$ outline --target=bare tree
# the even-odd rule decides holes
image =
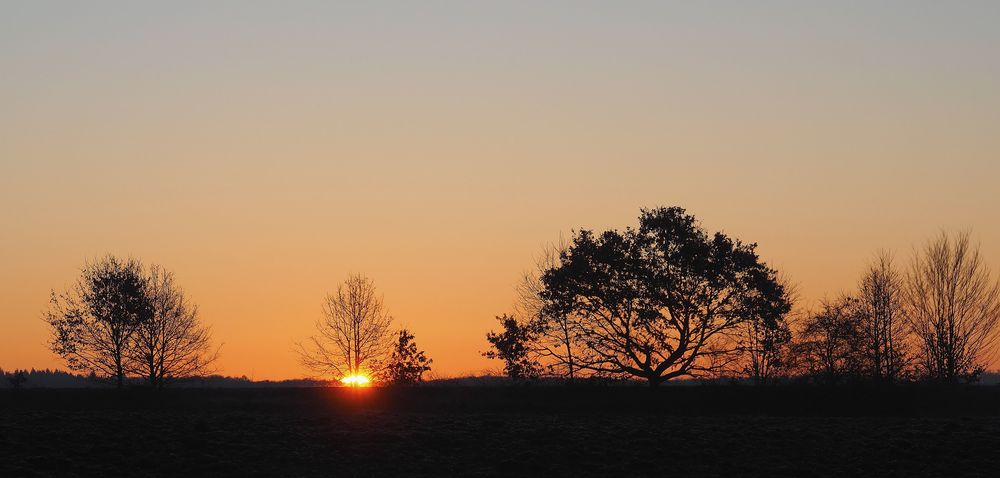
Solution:
[[[211,351],[211,336],[209,328],[200,322],[197,306],[188,300],[183,290],[175,281],[174,274],[157,265],[149,267],[147,293],[153,308],[151,319],[140,324],[133,335],[133,343],[129,350],[129,372],[145,378],[151,387],[162,388],[168,380],[180,377],[200,376],[209,373],[211,364],[217,359],[218,353]]]
[[[303,365],[318,373],[335,375],[339,377],[363,375],[372,372],[376,363],[384,358],[388,351],[388,339],[392,318],[384,306],[382,297],[377,295],[374,282],[363,275],[357,274],[351,276],[343,283],[338,286],[336,293],[328,295],[323,305],[323,318],[316,322],[317,334],[309,338],[305,344],[299,344],[298,349]]]
[[[742,349],[745,355],[745,359],[742,371],[744,375],[759,385],[769,383],[775,379],[785,364],[786,358],[785,350],[792,337],[790,329],[784,321],[767,322],[762,320],[754,320],[742,323]]]
[[[948,382],[977,379],[991,355],[998,333],[997,325],[1000,320],[1000,280],[992,278],[990,270],[980,257],[979,248],[971,244],[969,232],[964,232],[953,237],[945,233],[928,242],[921,253],[915,253],[906,283],[906,296],[909,323],[919,343],[917,362],[928,379]]]
[[[525,354],[531,362],[535,362],[548,374],[573,380],[583,372],[578,365],[581,361],[581,355],[587,352],[583,344],[582,330],[571,313],[554,313],[545,309],[545,302],[541,296],[545,287],[541,278],[547,271],[559,265],[560,254],[569,247],[561,237],[559,242],[544,247],[541,254],[536,257],[534,269],[525,272],[515,288],[516,298],[514,306],[514,316],[519,324],[531,329],[530,340],[525,343]]]
[[[150,320],[153,314],[153,307],[146,292],[148,285],[141,263],[134,259],[120,260],[113,256],[108,256],[94,262],[86,264],[79,279],[73,287],[61,294],[52,293],[49,307],[43,318],[53,328],[50,343],[51,350],[62,357],[73,370],[90,372],[98,377],[114,377],[118,388],[123,388],[126,378],[127,354],[136,330],[143,324]]]
[[[864,348],[866,375],[873,379],[880,381],[892,382],[901,379],[907,364],[906,345],[907,327],[903,309],[904,277],[894,268],[892,255],[887,251],[880,251],[873,262],[869,265],[858,286],[858,304],[864,337]]]
[[[808,315],[804,322],[802,331],[796,344],[796,354],[807,374],[831,384],[859,376],[862,366],[864,356],[862,352],[864,341],[861,319],[857,299],[849,296],[843,296],[835,300],[823,300],[820,311]]]
[[[788,319],[796,294],[795,289],[785,278],[780,279],[786,292],[790,307],[783,309],[772,309],[770,314],[755,317],[742,323],[736,338],[738,344],[737,349],[741,351],[743,356],[742,369],[736,369],[756,384],[761,385],[772,382],[790,367],[790,348],[793,338]]]

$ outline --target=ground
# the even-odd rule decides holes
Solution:
[[[951,390],[755,389],[748,387],[673,387],[655,391],[635,388],[488,388],[362,389],[183,390],[153,391],[29,390],[0,394],[0,476],[251,476],[847,476],[994,476],[1000,464],[1000,391],[994,387]]]

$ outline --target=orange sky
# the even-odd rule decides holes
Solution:
[[[85,260],[107,253],[133,255],[173,270],[222,345],[221,372],[260,379],[305,376],[291,348],[310,333],[324,295],[354,271],[373,277],[398,323],[410,327],[434,363],[434,375],[451,376],[497,367],[479,356],[495,315],[510,311],[514,285],[543,244],[580,227],[600,229],[634,224],[640,207],[682,205],[713,228],[759,244],[763,256],[797,282],[806,303],[850,288],[876,248],[894,248],[905,261],[912,246],[941,230],[972,228],[989,262],[1000,270],[1000,198],[1000,55],[997,4],[841,6],[725,6],[514,2],[490,6],[446,2],[354,5],[234,3],[94,6],[29,2],[4,7],[0,30],[0,368],[62,366],[44,345],[48,333],[41,317],[49,291],[71,283]]]

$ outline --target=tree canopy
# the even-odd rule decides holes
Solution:
[[[761,261],[756,252],[756,245],[743,243],[720,232],[710,234],[680,207],[642,210],[638,227],[594,233],[588,230],[578,231],[556,265],[542,276],[545,313],[560,317],[574,317],[581,332],[583,344],[588,353],[582,356],[576,366],[599,373],[637,377],[655,385],[675,377],[690,376],[719,369],[735,358],[734,338],[739,324],[755,320],[773,326],[791,308],[784,286],[778,279],[776,272]]]

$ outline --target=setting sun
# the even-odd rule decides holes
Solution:
[[[353,375],[351,376],[347,376],[341,379],[341,382],[346,385],[353,386],[368,386],[370,382],[369,378],[365,376],[361,375]]]

